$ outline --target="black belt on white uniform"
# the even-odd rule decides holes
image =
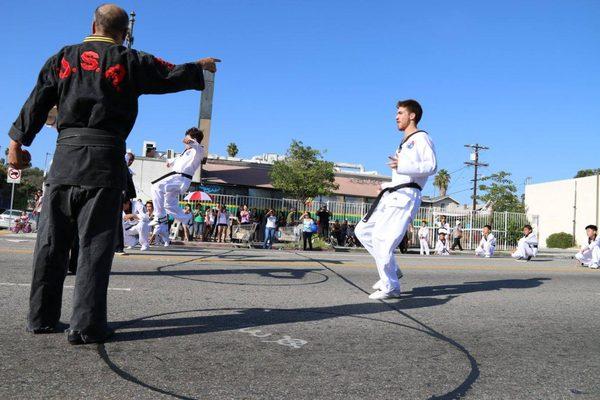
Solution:
[[[57,145],[82,146],[89,146],[115,148],[124,152],[126,147],[124,139],[118,136],[116,133],[99,129],[89,128],[65,128],[59,132],[57,140]]]
[[[188,174],[172,171],[162,176],[151,182],[151,184],[154,184],[168,177],[175,175],[180,175],[185,177],[191,180],[192,178],[193,180],[193,176]]]
[[[389,187],[382,190],[372,204],[369,210],[365,216],[362,221],[367,222],[374,212],[376,208],[383,196],[387,192],[392,192],[400,189],[407,188],[412,188],[417,189],[420,191],[423,189],[417,183],[413,182],[409,182],[392,187]]]

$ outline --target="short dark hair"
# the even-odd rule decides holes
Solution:
[[[533,229],[531,225],[527,224],[523,226],[525,227],[523,228],[526,228],[530,230],[531,231],[533,231]]]
[[[597,231],[598,229],[596,225],[589,225],[585,227],[586,231],[588,229],[593,229],[591,230]]]
[[[489,228],[487,229],[492,230],[492,226],[488,224],[483,226],[485,227],[483,228]]]
[[[94,13],[94,21],[97,27],[101,29],[103,33],[113,36],[121,35],[128,31],[129,19],[127,12],[124,9],[112,4],[105,3],[97,7]]]
[[[192,127],[185,132],[185,135],[188,136],[188,135],[199,143],[202,141],[204,136],[202,131],[195,127]]]
[[[397,108],[403,107],[409,110],[410,113],[414,113],[415,115],[415,123],[418,124],[422,118],[423,112],[421,105],[415,100],[411,99],[407,99],[409,100],[401,100],[397,102]]]

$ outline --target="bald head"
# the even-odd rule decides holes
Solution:
[[[129,20],[128,15],[124,9],[114,4],[101,4],[95,11],[94,15],[93,34],[108,36],[122,43],[127,32]]]

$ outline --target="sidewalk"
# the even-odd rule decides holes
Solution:
[[[195,241],[191,242],[186,242],[178,240],[173,240],[170,244],[178,246],[219,249],[248,249],[248,245],[244,243],[235,243],[199,242]],[[577,248],[567,249],[540,248],[538,257],[543,258],[573,259],[578,250]],[[23,233],[15,234],[8,230],[0,230],[0,237],[10,240],[24,240],[31,241],[36,239],[36,233]],[[365,249],[361,247],[333,247],[335,248],[321,250],[329,252],[347,252],[366,253]],[[286,249],[286,243],[273,243],[273,250],[282,250]],[[504,257],[510,257],[510,251],[497,251],[494,255]],[[473,251],[467,250],[461,252],[457,251],[453,252],[454,255],[473,255]],[[418,248],[410,248],[407,254],[416,255],[420,254]],[[251,244],[251,249],[262,249],[262,243],[256,242]]]

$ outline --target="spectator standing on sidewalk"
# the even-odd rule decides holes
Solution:
[[[463,234],[462,226],[461,221],[457,221],[455,229],[452,231],[453,243],[451,249],[453,252],[457,246],[460,251],[463,251],[462,244],[461,246],[461,241]]]
[[[331,214],[329,212],[326,205],[323,205],[317,215],[318,217],[319,235],[327,239],[329,238],[329,223]]]
[[[309,250],[313,250],[312,241],[312,236],[315,231],[315,227],[316,225],[314,221],[311,216],[310,212],[306,211],[301,218],[302,224],[303,246],[303,250],[307,251],[307,241],[308,243]]]
[[[192,235],[194,240],[198,239],[201,241],[203,240],[205,219],[203,207],[198,204],[194,214],[192,230]]]
[[[271,249],[275,235],[275,231],[277,227],[277,218],[273,209],[270,209],[267,213],[265,219],[265,237],[263,245],[263,248],[267,249],[267,248]]]

